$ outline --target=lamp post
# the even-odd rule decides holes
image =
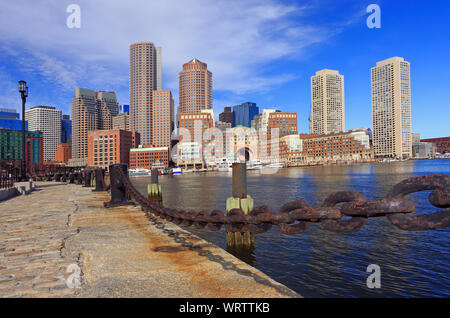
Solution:
[[[22,154],[21,177],[21,181],[27,181],[26,162],[26,150],[25,129],[25,107],[26,99],[28,96],[28,88],[25,81],[22,80],[18,82],[19,84],[19,91],[21,95],[22,101]]]

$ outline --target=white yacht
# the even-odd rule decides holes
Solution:
[[[182,169],[179,167],[175,167],[171,170],[172,172],[172,174],[180,174],[182,173]]]
[[[247,162],[247,170],[261,170],[263,166],[260,160],[252,160]]]
[[[280,162],[272,162],[274,163],[270,163],[270,164],[266,166],[269,168],[282,168],[286,167],[284,165],[284,163]]]
[[[150,175],[150,171],[149,169],[141,168],[132,168],[128,170],[129,177],[130,176],[148,176]]]
[[[218,171],[225,172],[232,171],[232,164],[228,159],[224,158],[218,162],[217,167]]]

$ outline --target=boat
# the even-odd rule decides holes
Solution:
[[[150,170],[143,168],[132,168],[128,170],[129,177],[130,176],[132,177],[137,176],[149,176],[150,174]]]
[[[260,160],[252,160],[247,162],[247,170],[261,170],[263,166]]]
[[[217,170],[221,172],[227,172],[232,171],[232,164],[228,159],[224,158],[217,164]]]
[[[179,167],[174,167],[174,169],[173,167],[171,171],[172,173],[173,174],[180,174],[182,173],[182,169]]]
[[[275,162],[271,163],[265,167],[272,168],[282,168],[286,167],[284,165],[284,163],[280,162]]]

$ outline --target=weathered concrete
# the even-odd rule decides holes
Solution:
[[[40,182],[36,191],[27,196],[14,198],[0,204],[0,297],[200,297],[298,297],[296,293],[243,262],[211,243],[207,242],[171,223],[161,220],[149,220],[139,207],[121,207],[105,209],[102,203],[110,199],[106,192],[92,192],[90,188],[85,188],[72,184]],[[66,286],[66,281],[70,274],[66,271],[69,264],[77,264],[82,270],[80,289],[71,289]],[[191,243],[198,247],[192,250],[187,247]]]

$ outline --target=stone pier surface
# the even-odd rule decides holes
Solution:
[[[275,281],[260,271],[246,264],[220,248],[165,220],[148,218],[139,206],[128,206],[105,209],[102,204],[110,199],[108,192],[92,192],[92,188],[87,188],[72,184],[49,182],[37,182],[37,190],[26,196],[17,197],[0,203],[0,297],[212,297],[230,298],[239,297],[300,297],[295,292]],[[73,278],[80,276],[80,288],[68,288],[76,282]],[[75,268],[79,268],[82,272],[78,276]]]

